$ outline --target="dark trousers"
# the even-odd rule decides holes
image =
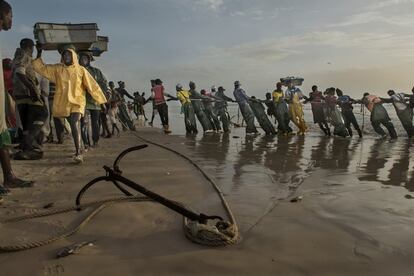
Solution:
[[[24,137],[22,144],[23,150],[33,150],[33,143],[38,136],[46,120],[48,115],[47,110],[45,106],[41,106],[28,104],[18,104],[17,106],[22,125],[23,129]]]
[[[89,112],[91,116],[92,137],[92,140],[94,144],[97,144],[99,140],[100,136],[100,123],[99,125],[100,119],[100,115],[101,111],[99,110],[89,110]]]
[[[230,120],[230,119],[227,112],[226,107],[220,107],[222,108],[218,108],[217,113],[220,119],[223,126],[224,133],[225,132],[229,132]]]
[[[118,107],[118,116],[120,121],[121,121],[123,129],[126,130],[127,130],[128,127],[131,130],[135,130],[135,127],[132,120],[130,118],[128,114],[127,108],[125,104],[120,104]]]
[[[397,137],[397,135],[394,127],[392,122],[388,120],[371,120],[372,125],[375,131],[382,136],[385,136],[386,134],[384,130],[382,129],[381,124],[385,126],[387,129],[390,135],[390,137],[395,138]]]
[[[109,129],[107,121],[107,117],[106,113],[105,113],[101,111],[100,114],[101,123],[102,129],[102,136],[112,135],[111,134],[111,133]]]
[[[355,128],[359,135],[359,137],[362,137],[362,132],[356,119],[354,114],[352,110],[343,110],[342,113],[344,120],[345,125],[351,137],[353,135],[351,127],[351,123],[352,124],[354,128]]]
[[[53,117],[54,124],[55,128],[56,135],[57,137],[58,143],[63,143],[64,131],[64,126],[60,118]]]
[[[210,121],[212,126],[213,126],[215,131],[220,131],[221,129],[220,121],[219,121],[218,117],[215,113],[212,107],[205,107],[205,112]]]
[[[157,110],[160,116],[161,121],[163,126],[168,126],[169,121],[168,116],[168,105],[165,103],[160,104],[156,105]]]
[[[85,116],[89,116],[86,112],[85,114],[80,120],[80,127],[81,137],[85,148],[87,148],[91,146],[89,135],[89,131]]]

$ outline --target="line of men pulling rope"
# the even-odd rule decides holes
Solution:
[[[168,107],[166,101],[177,100],[181,102],[185,126],[187,134],[198,134],[196,119],[200,122],[204,133],[219,132],[228,132],[232,123],[227,109],[227,102],[236,102],[246,125],[246,134],[251,135],[258,133],[255,123],[255,119],[267,135],[288,135],[293,134],[293,129],[289,126],[292,121],[298,130],[297,135],[304,135],[308,129],[304,117],[303,104],[310,103],[312,110],[314,123],[318,125],[325,135],[329,136],[334,135],[344,137],[353,136],[352,126],[361,138],[363,133],[356,119],[353,104],[361,104],[362,110],[364,105],[371,113],[370,119],[374,131],[383,137],[388,136],[382,127],[383,126],[387,129],[392,140],[398,137],[387,110],[383,107],[383,103],[392,103],[395,108],[397,115],[410,138],[414,136],[414,127],[412,122],[414,102],[414,87],[413,94],[396,93],[392,90],[387,91],[389,98],[383,98],[365,92],[361,100],[356,100],[347,95],[337,88],[328,88],[323,94],[315,84],[307,97],[302,91],[291,83],[276,83],[276,89],[271,93],[266,93],[266,97],[263,101],[253,96],[249,97],[242,87],[239,81],[235,81],[233,95],[235,100],[225,95],[225,90],[222,86],[217,89],[214,85],[209,93],[205,90],[197,91],[195,82],[190,82],[188,91],[180,84],[176,85],[176,97],[166,93],[161,80],[157,79],[156,83],[152,80],[152,95],[146,102],[152,100],[160,115],[165,133],[170,133],[168,122]],[[276,129],[268,117],[274,117],[277,127]],[[333,126],[332,134],[329,124]],[[284,84],[288,89],[283,91]],[[263,103],[267,107],[266,111]]]

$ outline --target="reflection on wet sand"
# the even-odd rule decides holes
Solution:
[[[411,150],[413,145],[404,138],[392,143],[386,140],[368,138],[362,139],[348,139],[333,137],[317,136],[267,137],[244,136],[239,133],[207,135],[188,139],[187,146],[191,148],[198,163],[213,174],[230,202],[239,221],[242,230],[249,229],[281,200],[285,200],[293,195],[306,178],[317,172],[323,170],[324,180],[320,183],[325,183],[332,189],[337,184],[350,185],[357,184],[353,179],[378,183],[378,190],[383,185],[405,186],[408,191],[414,191],[414,174]],[[339,175],[342,180],[338,183]]]
[[[408,191],[413,192],[414,190],[414,170],[412,162],[413,155],[410,150],[413,146],[413,142],[409,140],[403,140],[393,143],[392,144],[382,140],[376,140],[371,147],[368,159],[365,168],[364,175],[358,178],[361,180],[378,182],[384,185],[399,186],[405,187]]]
[[[302,160],[305,141],[305,137],[297,137],[297,139],[292,139],[286,138],[278,139],[274,149],[267,151],[265,155],[264,165],[271,171],[272,182],[280,186],[279,189],[284,188],[287,196],[288,191],[293,189],[299,185],[302,182],[304,174],[303,166],[307,161]]]
[[[314,162],[314,168],[331,169],[340,169],[346,172],[350,170],[351,161],[354,160],[357,150],[360,145],[359,140],[354,140],[341,138],[337,138],[331,139],[325,136],[324,137],[320,137],[319,141],[316,145],[312,147],[311,154],[311,158]]]

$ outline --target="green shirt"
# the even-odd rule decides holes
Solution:
[[[105,77],[101,71],[97,68],[90,66],[86,67],[87,70],[99,85],[105,96],[107,96],[108,87],[106,78]],[[91,96],[89,93],[86,93],[86,109],[89,110],[101,110],[101,109],[100,105],[96,103],[96,102]]]

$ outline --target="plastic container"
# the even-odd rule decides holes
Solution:
[[[97,41],[92,44],[90,48],[91,53],[92,51],[93,56],[99,57],[102,53],[108,51],[108,48],[109,38],[105,36],[98,36],[98,37]]]
[[[295,77],[288,77],[284,78],[281,78],[280,80],[282,84],[282,85],[286,86],[290,83],[294,86],[301,86],[304,80],[303,78]]]
[[[35,38],[42,46],[43,50],[57,50],[64,45],[69,44],[73,44],[76,48],[77,51],[88,50],[94,42],[98,41],[97,31],[99,30],[96,23],[72,24],[43,23],[36,23],[34,26],[34,34]]]

